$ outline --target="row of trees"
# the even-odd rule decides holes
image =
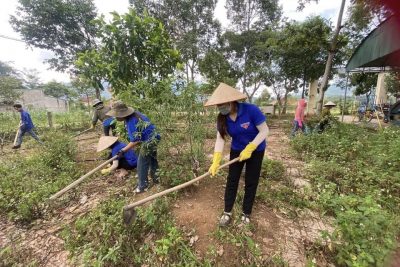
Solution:
[[[24,90],[38,89],[43,90],[46,95],[52,96],[58,99],[75,100],[82,96],[86,96],[87,101],[95,92],[95,88],[87,86],[87,81],[82,81],[77,77],[73,79],[71,84],[66,84],[58,82],[54,80],[46,83],[41,82],[38,71],[33,69],[20,71],[15,68],[9,63],[0,61],[0,102],[7,104],[11,104],[19,98]]]
[[[285,107],[288,94],[301,90],[303,97],[307,92],[308,83],[321,77],[319,109],[322,105],[323,97],[329,81],[335,73],[332,68],[342,66],[364,33],[388,16],[390,11],[374,4],[376,0],[350,0],[347,16],[343,23],[345,0],[342,0],[340,14],[335,27],[327,20],[319,16],[308,17],[304,22],[289,21],[282,16],[282,9],[277,0],[226,0],[226,6],[230,27],[224,30],[214,16],[217,0],[144,0],[130,1],[131,8],[128,13],[121,15],[114,12],[110,21],[98,16],[92,0],[20,0],[16,15],[11,17],[10,22],[29,45],[54,51],[54,58],[48,61],[54,69],[72,72],[83,87],[96,87],[98,97],[105,81],[111,84],[116,92],[130,92],[141,97],[158,96],[154,89],[164,79],[174,74],[188,82],[200,77],[209,84],[208,91],[221,81],[239,87],[252,100],[259,91],[267,87],[271,88],[279,103]],[[299,0],[299,10],[303,7],[313,0]]]

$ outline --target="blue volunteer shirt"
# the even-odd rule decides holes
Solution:
[[[128,134],[128,135],[130,142],[138,142],[136,141],[145,142],[150,140],[153,136],[158,139],[160,139],[160,137],[155,131],[155,127],[146,116],[136,111],[134,112],[139,115],[144,122],[139,122],[140,120],[133,115],[130,116],[126,121],[126,127]],[[141,129],[139,128],[144,127]]]
[[[232,137],[231,149],[241,151],[257,136],[259,132],[256,126],[261,124],[266,121],[266,117],[264,115],[258,107],[252,104],[248,103],[238,103],[237,119],[234,121],[228,116],[226,116],[227,126],[227,130],[228,134]],[[260,151],[265,150],[266,146],[266,142],[265,140],[257,147],[256,151]]]
[[[123,154],[122,158],[125,158],[129,165],[133,166],[131,167],[136,167],[137,165],[137,157],[132,149],[129,149],[128,151]],[[111,157],[114,157],[120,150],[126,146],[126,144],[118,141],[112,145],[111,148]]]
[[[21,115],[21,121],[22,123],[21,130],[25,131],[29,131],[34,128],[34,126],[30,116],[28,112],[24,110],[22,110]]]
[[[110,117],[110,118],[105,119],[102,124],[106,127],[109,126],[114,123],[115,119],[114,117]]]

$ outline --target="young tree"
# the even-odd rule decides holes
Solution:
[[[97,15],[95,6],[92,0],[19,0],[19,4],[15,15],[10,17],[10,22],[14,30],[22,35],[23,40],[28,44],[32,46],[51,51],[54,53],[54,58],[47,60],[51,67],[60,71],[68,69],[72,67],[78,53],[82,52],[95,46],[95,42],[94,38],[97,31],[95,24],[91,22]]]
[[[387,87],[387,92],[392,95],[395,96],[400,96],[400,72],[392,72],[394,73],[390,73],[385,79],[385,83]]]
[[[146,15],[142,16],[138,16],[135,10],[130,9],[128,13],[120,15],[114,11],[112,20],[108,23],[102,18],[97,21],[99,28],[99,36],[101,44],[97,50],[89,50],[81,54],[77,63],[77,67],[85,77],[95,83],[99,83],[103,78],[110,83],[117,94],[121,91],[129,91],[133,94],[144,97],[149,93],[154,93],[152,85],[165,78],[174,72],[180,60],[180,56],[178,51],[174,49],[168,35],[163,26],[157,19]],[[145,87],[135,87],[136,83],[143,79],[149,86]]]
[[[370,98],[371,95],[376,86],[378,77],[376,73],[356,73],[351,75],[350,84],[355,87],[355,90],[354,94],[358,96],[361,95],[365,95],[366,97],[366,104],[367,108],[369,106]]]

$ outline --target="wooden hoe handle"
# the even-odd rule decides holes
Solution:
[[[188,186],[210,175],[210,173],[208,172],[202,175],[195,178],[189,181],[184,183],[168,189],[150,196],[141,200],[128,205],[124,207],[124,210],[127,210],[132,209],[137,206],[141,205],[155,199],[175,191],[179,190]],[[221,169],[226,167],[238,161],[240,157],[238,157],[220,166],[218,169]]]
[[[49,199],[49,200],[53,200],[56,198],[57,198],[78,185],[85,179],[93,174],[105,166],[110,163],[114,160],[118,158],[118,155],[115,155],[115,156],[106,161],[87,173],[75,181],[56,193],[52,195]]]

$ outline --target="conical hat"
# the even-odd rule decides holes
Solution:
[[[326,106],[332,106],[332,107],[337,105],[331,101],[330,101],[325,104],[323,105]]]
[[[234,88],[226,84],[222,83],[220,83],[206,103],[205,102],[204,106],[210,106],[231,102],[240,100],[244,100],[248,97],[242,93]]]
[[[108,148],[115,143],[118,139],[118,137],[110,136],[101,136],[99,140],[97,148],[97,152],[100,152]]]

